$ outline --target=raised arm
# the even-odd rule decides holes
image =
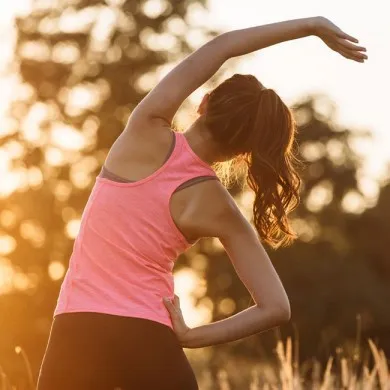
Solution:
[[[366,51],[363,47],[356,46],[350,42],[358,43],[357,39],[349,36],[327,19],[319,17],[292,20],[227,32],[218,36],[207,43],[188,56],[165,76],[147,95],[135,109],[130,118],[129,122],[148,118],[152,119],[159,118],[170,125],[175,114],[182,103],[190,94],[212,77],[227,59],[245,54],[274,45],[281,42],[292,40],[312,35],[317,35],[331,48],[347,58],[361,62],[367,57],[359,51]]]

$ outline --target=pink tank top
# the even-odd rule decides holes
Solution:
[[[78,235],[75,240],[68,268],[60,290],[54,315],[68,312],[96,312],[124,316],[144,318],[159,322],[173,328],[169,315],[162,301],[163,296],[174,298],[174,288],[173,267],[178,255],[194,244],[187,241],[172,219],[169,206],[170,197],[180,185],[193,178],[201,176],[211,176],[218,179],[213,169],[196,155],[182,133],[174,132],[174,147],[169,157],[162,166],[149,176],[136,182],[118,182],[98,176],[84,210]]]

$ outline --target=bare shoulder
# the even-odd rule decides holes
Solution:
[[[168,123],[158,118],[153,118],[145,117],[132,113],[124,130],[118,139],[120,142],[122,147],[125,148],[131,147],[131,144],[137,143],[137,146],[143,146],[144,150],[160,148],[170,144],[172,140],[172,130]]]
[[[141,118],[138,116],[130,117],[126,127],[115,141],[111,147],[105,162],[107,168],[121,176],[127,177],[127,171],[141,170],[140,174],[135,173],[134,177],[128,177],[130,179],[138,179],[159,167],[164,160],[171,146],[174,135],[172,129],[163,120],[148,118]]]
[[[185,209],[181,218],[181,223],[184,229],[193,237],[199,238],[204,237],[217,237],[222,241],[226,241],[239,231],[251,229],[250,223],[241,212],[234,199],[222,183],[217,180],[208,180],[197,184],[195,189],[191,195],[191,200]]]

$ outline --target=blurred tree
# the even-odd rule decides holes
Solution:
[[[370,269],[370,275],[364,275],[364,283],[357,284],[360,294],[366,297],[361,309],[362,321],[364,336],[378,339],[383,349],[388,352],[390,351],[390,294],[389,290],[390,282],[390,256],[388,247],[390,238],[390,180],[382,188],[376,206],[368,209],[350,222],[348,231],[350,239],[352,243],[351,258],[360,259],[369,263]],[[367,285],[367,279],[373,278],[374,284]]]
[[[358,138],[369,141],[369,133],[348,130],[336,125],[334,105],[324,96],[313,96],[302,101],[293,108],[299,129],[298,138],[300,159],[305,163],[301,172],[303,182],[300,206],[292,213],[293,224],[300,238],[291,246],[268,252],[286,288],[292,307],[292,322],[281,329],[283,335],[293,335],[295,326],[299,333],[301,357],[305,359],[315,355],[325,360],[340,345],[346,344],[345,339],[354,339],[356,332],[356,316],[360,314],[362,329],[366,335],[374,336],[380,332],[382,336],[390,331],[390,312],[388,304],[390,297],[389,271],[390,261],[386,245],[390,230],[389,187],[383,188],[378,201],[369,208],[359,181],[359,174],[364,162],[352,146]],[[203,251],[210,259],[204,276],[208,280],[206,296],[214,302],[212,319],[217,320],[249,307],[254,302],[236,275],[226,255],[211,245],[206,245]],[[222,363],[220,357],[229,351],[257,358],[269,357],[275,344],[274,331],[260,336],[256,335],[245,340],[215,347],[213,360],[216,367]],[[242,200],[243,211],[249,194],[245,191],[237,196],[238,201]],[[230,297],[235,305],[225,304]]]
[[[14,172],[1,180],[0,213],[0,230],[3,237],[0,247],[0,267],[10,263],[14,266],[13,289],[0,296],[0,363],[13,382],[23,388],[24,369],[21,358],[15,355],[14,347],[19,344],[26,350],[36,374],[46,343],[59,287],[68,263],[81,215],[97,174],[111,145],[121,132],[132,109],[157,82],[156,71],[197,47],[214,32],[203,28],[196,16],[206,1],[126,0],[34,0],[31,14],[17,20],[18,36],[15,53],[15,71],[20,72],[22,82],[16,93],[9,120],[1,129],[0,146],[11,156],[10,169]],[[366,211],[357,176],[361,161],[350,145],[356,133],[335,126],[332,106],[321,96],[302,101],[295,109],[300,130],[298,139],[302,159],[307,162],[303,175],[304,184],[301,207],[294,212],[294,224],[300,238],[293,246],[270,253],[290,296],[294,320],[300,332],[302,357],[331,352],[345,337],[355,334],[355,314],[360,311],[365,334],[376,335],[388,332],[390,312],[386,303],[389,297],[389,258],[384,235],[389,231],[389,187],[384,188],[376,205]],[[204,276],[207,281],[207,298],[211,298],[214,320],[249,307],[251,301],[246,289],[238,279],[230,262],[216,240],[208,239],[202,241],[181,258],[178,265],[203,266],[202,254],[208,258]],[[214,364],[229,351],[262,357],[274,347],[273,333],[215,347]],[[236,185],[230,189],[245,210],[250,196]],[[292,332],[291,325],[281,329],[284,334]]]
[[[14,383],[22,387],[25,370],[20,357],[15,355],[14,347],[19,344],[26,350],[36,374],[43,354],[60,285],[69,260],[81,215],[97,174],[111,145],[123,129],[132,109],[153,86],[157,80],[157,71],[193,50],[217,33],[203,26],[200,14],[204,8],[205,0],[168,1],[164,0],[133,1],[127,0],[60,0],[52,1],[34,0],[30,14],[15,20],[18,34],[12,71],[20,73],[21,84],[15,94],[15,101],[11,107],[9,120],[1,132],[0,145],[12,158],[10,162],[10,174],[2,180],[0,206],[1,233],[8,238],[0,252],[2,256],[0,266],[10,261],[14,267],[13,289],[0,296],[0,363]]]

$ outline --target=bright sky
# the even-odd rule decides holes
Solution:
[[[375,142],[372,148],[367,149],[369,164],[367,168],[370,173],[378,175],[385,170],[384,160],[390,160],[390,133],[388,112],[390,83],[389,71],[390,67],[390,25],[388,17],[388,2],[381,0],[362,1],[316,0],[275,0],[266,2],[254,0],[241,0],[237,2],[222,0],[209,0],[210,16],[208,21],[210,25],[222,27],[224,31],[232,29],[243,28],[285,20],[313,16],[325,16],[346,32],[358,38],[361,44],[367,48],[368,60],[363,64],[352,62],[333,52],[317,38],[311,37],[285,43],[257,52],[253,58],[246,60],[244,55],[240,71],[254,74],[268,87],[272,87],[290,103],[308,93],[325,92],[338,106],[339,112],[338,121],[352,127],[372,130],[375,135]]]

